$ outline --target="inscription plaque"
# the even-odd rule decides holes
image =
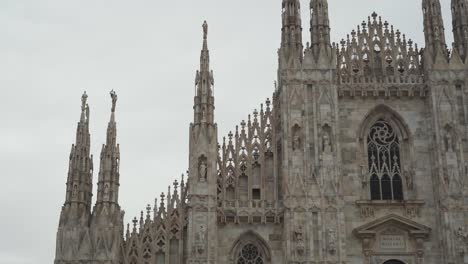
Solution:
[[[393,250],[400,249],[398,250],[404,249],[406,248],[405,243],[405,237],[401,235],[382,235],[380,241],[380,246],[382,249]]]

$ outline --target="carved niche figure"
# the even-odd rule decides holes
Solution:
[[[207,178],[207,163],[206,158],[205,156],[201,156],[199,160],[199,180],[203,182],[206,182]]]
[[[455,232],[455,233],[457,240],[457,249],[459,254],[463,254],[466,252],[466,248],[468,239],[468,231],[463,227],[459,227]]]
[[[294,232],[294,239],[296,243],[296,251],[299,255],[303,255],[305,251],[305,241],[304,234],[302,226],[298,226]]]
[[[323,139],[323,152],[326,153],[331,153],[332,151],[331,146],[330,137],[327,131],[325,134],[324,132]]]
[[[298,150],[300,147],[300,139],[299,135],[295,134],[293,137],[293,150]]]
[[[414,179],[414,174],[415,174],[414,170],[409,170],[411,171],[406,171],[405,170],[404,175],[406,182],[407,187],[409,190],[413,190],[414,184],[413,185]]]
[[[454,148],[453,139],[451,132],[449,131],[450,130],[446,131],[444,140],[445,142],[445,144],[446,152],[450,152],[448,153],[454,152]]]
[[[292,145],[293,151],[300,150],[301,148],[301,129],[297,124],[293,127],[292,131],[293,131],[292,141]]]
[[[327,230],[327,240],[328,252],[332,255],[334,255],[336,253],[337,249],[337,240],[336,233],[335,229],[331,229],[331,228]]]
[[[365,188],[367,187],[368,183],[368,177],[369,179],[367,167],[366,165],[360,165],[361,175],[361,179],[362,187]]]
[[[206,241],[205,228],[203,225],[200,225],[198,232],[197,231],[195,239],[196,243],[196,250],[201,256],[205,250]]]

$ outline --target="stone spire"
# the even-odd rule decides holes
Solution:
[[[426,52],[435,64],[437,60],[447,57],[447,51],[444,26],[443,19],[441,11],[441,5],[439,0],[423,0],[422,6],[423,10],[424,22],[424,30],[426,46]]]
[[[468,4],[466,0],[451,0],[452,12],[452,19],[454,39],[454,48],[459,54],[462,60],[465,61],[468,51]]]
[[[120,176],[119,172],[120,158],[120,154],[119,145],[116,143],[117,133],[115,118],[115,112],[117,100],[117,94],[113,91],[110,92],[112,100],[111,116],[108,124],[106,144],[102,148],[98,184],[98,188],[96,205],[109,203],[118,205],[119,180]]]
[[[85,206],[87,211],[90,211],[92,196],[92,179],[93,167],[92,156],[90,152],[89,114],[89,108],[87,101],[88,96],[87,96],[86,92],[82,95],[81,116],[80,120],[78,123],[76,135],[76,143],[72,146],[70,155],[68,176],[67,183],[67,188],[65,206],[75,203]]]
[[[298,66],[298,63],[302,62],[303,45],[302,42],[302,27],[300,7],[300,0],[283,0],[282,5],[282,35],[280,53],[280,67],[284,68],[285,67]],[[284,65],[286,61],[287,65]]]
[[[200,70],[197,70],[196,75],[195,84],[196,88],[196,92],[194,100],[194,123],[196,124],[205,123],[214,124],[214,81],[213,72],[210,68],[210,58],[207,41],[208,31],[208,25],[206,21],[203,24],[203,46],[201,51],[200,62]]]
[[[310,2],[311,22],[310,20],[311,43],[311,47],[314,48],[321,45],[329,47],[331,46],[330,35],[330,27],[328,9],[328,0],[311,0]]]

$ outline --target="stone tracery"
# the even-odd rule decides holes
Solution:
[[[397,135],[391,125],[380,118],[371,128],[367,137],[368,156],[369,172],[371,176],[371,196],[372,200],[403,200],[403,190],[401,174],[400,149],[400,142]]]

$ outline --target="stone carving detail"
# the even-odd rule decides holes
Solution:
[[[336,254],[337,250],[337,237],[336,230],[331,228],[327,230],[327,250],[329,254],[334,255]]]
[[[292,145],[293,151],[300,150],[301,148],[301,144],[302,142],[300,132],[301,134],[301,130],[299,126],[297,125],[296,124],[293,128]]]
[[[305,237],[302,226],[298,226],[294,232],[294,240],[296,244],[296,250],[297,254],[301,256],[304,255],[305,251]]]
[[[445,148],[446,152],[454,152],[454,143],[453,139],[452,134],[450,131],[446,131],[444,138]]]
[[[467,252],[468,234],[468,232],[465,227],[459,227],[455,232],[456,240],[457,250],[459,254],[463,254]]]
[[[331,128],[327,125],[326,124],[323,128],[322,145],[322,149],[323,153],[328,154],[332,152],[332,150],[331,135],[330,136]]]

